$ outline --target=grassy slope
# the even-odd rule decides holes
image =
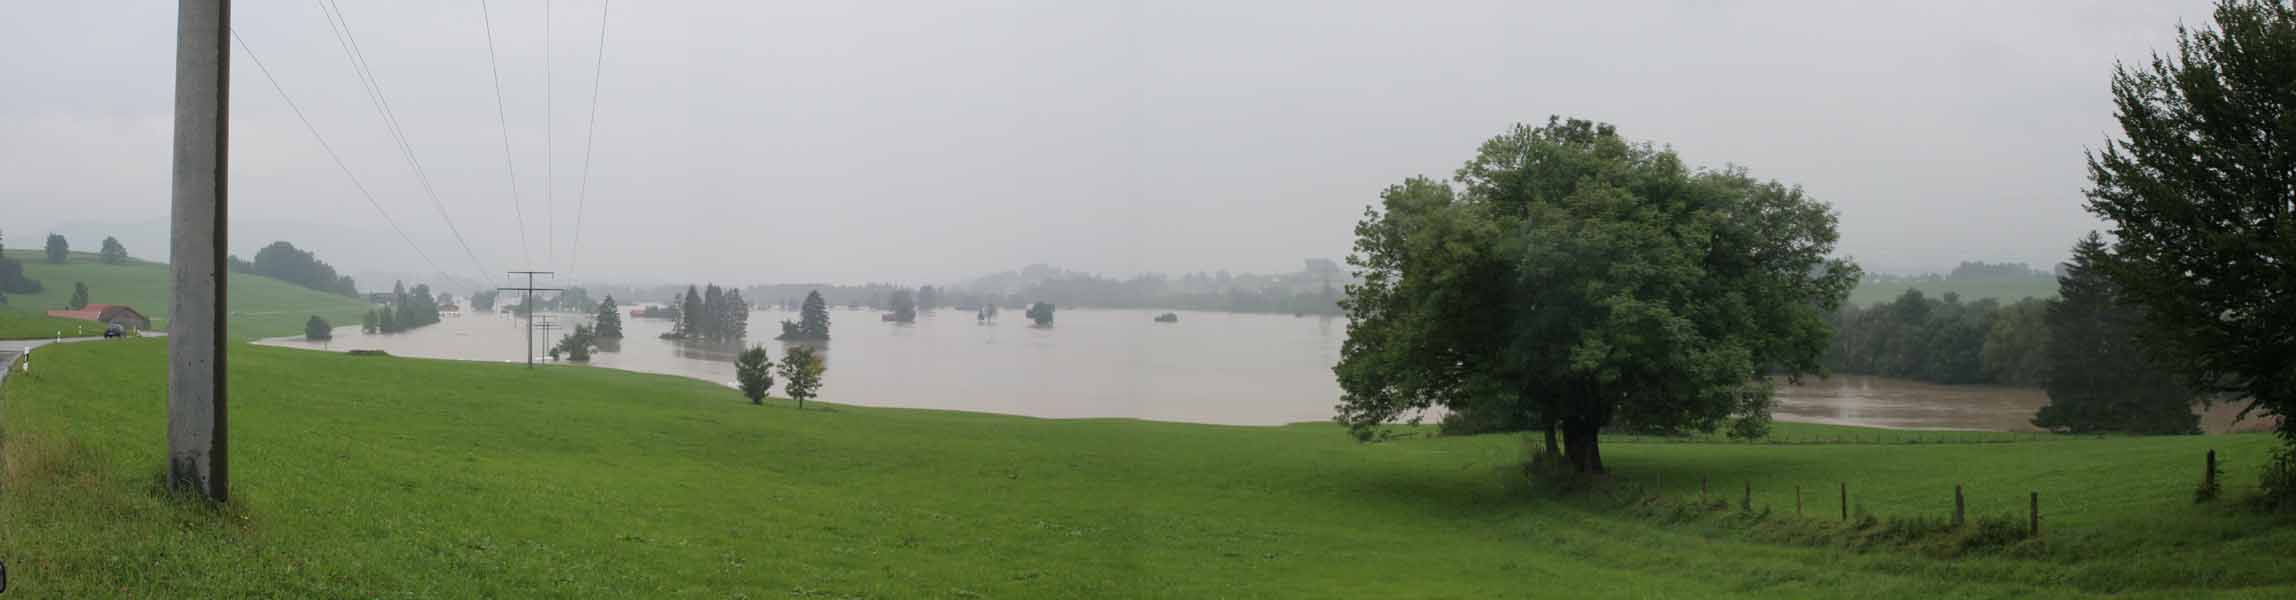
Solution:
[[[2030,280],[1996,281],[1888,282],[1884,283],[1862,282],[1854,288],[1849,298],[1851,303],[1861,306],[1893,300],[1910,288],[1919,288],[1926,296],[1937,297],[1947,292],[1957,293],[1965,301],[1993,298],[2005,304],[2029,297],[2045,299],[2057,297],[2057,284],[2054,280],[2034,279]]]
[[[49,264],[40,250],[7,250],[6,255],[23,263],[28,277],[41,281],[45,289],[39,294],[9,294],[9,306],[22,311],[62,309],[72,294],[74,282],[85,282],[90,288],[93,303],[128,304],[152,319],[156,327],[164,327],[168,306],[169,272],[166,264],[135,261],[121,265],[103,265],[94,254],[76,253],[64,264]],[[271,278],[236,273],[230,275],[227,301],[232,312],[229,323],[232,335],[246,339],[300,334],[308,317],[315,314],[338,325],[356,323],[369,307],[364,301],[315,291]],[[0,339],[9,338],[0,331]]]
[[[1794,483],[1825,490],[1846,479],[1858,503],[1880,515],[1945,514],[1953,482],[1967,483],[1976,515],[2017,511],[2028,489],[2043,493],[2049,538],[2002,552],[1944,560],[1906,553],[1772,544],[1704,521],[1667,525],[1589,500],[1549,498],[1518,483],[1522,439],[1498,435],[1357,444],[1328,424],[1252,428],[1105,420],[1054,421],[980,414],[847,407],[799,412],[782,402],[750,407],[732,391],[698,381],[607,370],[362,357],[240,345],[233,349],[233,503],[219,512],[154,492],[163,452],[163,343],[144,340],[71,345],[47,350],[37,377],[12,377],[0,402],[0,544],[14,589],[30,596],[82,597],[164,590],[187,597],[420,595],[892,597],[2034,597],[2101,591],[2170,598],[2217,593],[2261,597],[2296,594],[2296,573],[2282,562],[2296,547],[2296,525],[2188,501],[2201,451],[2216,447],[2229,457],[2228,490],[2252,488],[2254,465],[2272,439],[2258,435],[1965,444],[1797,445],[1614,443],[1604,453],[1627,479],[1662,478],[1670,494],[1694,495],[1700,475],[1729,490],[1752,480],[1757,503],[1789,512]],[[1805,438],[1855,430],[1783,425]],[[1812,492],[1812,513],[1832,510],[1828,493]]]
[[[101,334],[102,328],[96,324],[87,321],[49,317],[43,314],[9,306],[0,306],[0,340],[48,338],[60,334],[68,336]]]

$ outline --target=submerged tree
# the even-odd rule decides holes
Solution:
[[[788,349],[779,367],[779,373],[784,383],[785,392],[797,402],[798,408],[802,409],[805,401],[816,396],[822,382],[821,377],[825,371],[825,364],[814,348],[805,346],[795,346]]]
[[[752,400],[753,404],[760,405],[775,383],[773,372],[775,365],[770,358],[766,349],[762,346],[753,346],[740,354],[736,359],[737,382],[744,396]]]
[[[894,291],[891,295],[890,304],[890,315],[892,322],[911,323],[915,321],[918,305],[911,291],[905,288]]]
[[[2192,409],[2195,393],[2149,362],[2144,348],[2135,337],[2144,324],[2144,310],[2118,301],[2113,285],[2098,268],[2111,259],[2099,237],[2093,233],[2079,242],[2060,282],[2060,298],[2050,303],[2046,319],[2052,342],[2049,352],[2048,403],[2039,409],[2031,423],[2048,430],[2079,433],[2109,431],[2155,434],[2187,434],[2199,432],[2199,417]]]
[[[2290,127],[2290,105],[2296,105],[2296,86],[2286,85],[2296,63],[2296,10],[2275,1],[2223,0],[2214,12],[2215,28],[2179,29],[2177,48],[2141,66],[2117,66],[2111,86],[2124,139],[2108,141],[2104,149],[2089,156],[2088,210],[2112,222],[2112,254],[2103,269],[2122,298],[2145,309],[2146,324],[2139,337],[2169,369],[2203,392],[2246,399],[2246,411],[2283,416],[2277,430],[2284,442],[2296,445],[2296,385],[2296,337],[2288,334],[2288,324],[2296,321],[2296,295],[2289,294],[2289,282],[2296,281],[2296,192],[2296,128]]]
[[[322,341],[332,339],[332,325],[327,321],[316,315],[311,315],[306,323],[306,341]]]
[[[1038,326],[1051,326],[1054,322],[1055,306],[1047,302],[1036,302],[1025,311],[1025,316],[1030,319]]]
[[[1492,410],[1528,415],[1546,432],[1548,453],[1560,453],[1580,472],[1603,472],[1597,435],[1606,426],[1646,432],[1713,431],[1728,425],[1735,436],[1766,432],[1772,390],[1766,376],[1812,374],[1830,335],[1822,315],[1837,308],[1859,276],[1856,266],[1828,257],[1837,238],[1830,207],[1784,184],[1756,180],[1741,169],[1690,169],[1673,152],[1622,138],[1610,125],[1552,119],[1541,128],[1522,126],[1489,141],[1457,174],[1458,187],[1418,177],[1388,189],[1357,227],[1356,251],[1348,260],[1363,276],[1340,300],[1351,318],[1337,373],[1343,392],[1338,419],[1360,437],[1373,437],[1384,424],[1433,408]]]
[[[609,294],[600,302],[595,319],[595,335],[602,339],[623,339],[621,317],[618,306],[613,296]]]
[[[564,352],[568,360],[575,362],[588,362],[596,345],[594,331],[587,325],[577,324],[572,332],[564,337],[552,348],[551,353],[554,357]]]
[[[806,296],[801,305],[799,322],[782,322],[783,333],[777,339],[788,341],[825,341],[830,339],[830,318],[825,300],[818,291],[812,291]]]

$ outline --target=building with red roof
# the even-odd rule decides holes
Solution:
[[[125,305],[103,304],[90,304],[79,310],[52,310],[47,312],[48,316],[53,317],[101,322],[108,325],[115,324],[127,329],[142,330],[150,328],[150,320],[131,307]]]

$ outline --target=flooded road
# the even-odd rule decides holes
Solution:
[[[969,311],[943,310],[922,314],[915,324],[885,323],[870,311],[832,310],[832,340],[822,346],[829,365],[821,399],[844,404],[977,411],[1053,418],[1109,417],[1240,425],[1271,425],[1329,419],[1340,394],[1331,370],[1345,336],[1345,321],[1339,318],[1181,311],[1178,323],[1154,323],[1158,310],[1059,310],[1055,327],[1035,328],[1015,310],[993,324],[978,323]],[[2039,388],[1938,385],[1880,377],[1841,375],[1779,387],[1774,413],[1778,420],[1895,428],[2033,431],[2028,419],[2047,397]],[[444,319],[440,324],[395,334],[362,334],[356,327],[338,328],[332,342],[313,343],[294,338],[267,339],[264,344],[336,350],[379,349],[395,355],[518,363],[525,354],[524,320],[484,313]],[[686,376],[731,386],[738,347],[701,345],[658,339],[671,326],[668,320],[624,318],[626,339],[595,354],[590,366]],[[778,359],[786,346],[769,338],[792,313],[765,309],[750,314],[751,343],[765,344]],[[2223,431],[2235,410],[2218,409],[2203,420],[2208,432]],[[547,319],[567,328],[586,318],[577,314]],[[550,341],[536,339],[537,354]],[[2261,426],[2252,418],[2242,429]]]

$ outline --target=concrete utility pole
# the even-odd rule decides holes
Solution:
[[[538,271],[510,271],[514,275],[525,275],[528,280],[526,287],[510,288],[499,288],[500,290],[519,291],[524,293],[521,306],[526,312],[528,326],[526,360],[527,365],[530,369],[534,363],[534,351],[533,347],[536,311],[533,301],[533,293],[538,291],[547,292],[561,291],[557,288],[535,288],[532,281],[536,275],[554,276],[554,272]]]
[[[228,499],[227,424],[225,336],[226,283],[229,48],[230,0],[179,0],[173,143],[168,401],[169,482],[173,487],[194,489],[218,503]]]

